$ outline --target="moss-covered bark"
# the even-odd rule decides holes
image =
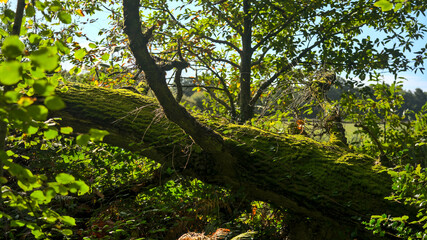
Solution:
[[[349,152],[343,148],[317,142],[302,136],[279,135],[263,131],[252,127],[229,124],[220,119],[198,117],[199,121],[210,127],[222,136],[224,141],[234,158],[210,155],[193,143],[191,138],[176,125],[167,120],[155,100],[126,90],[113,90],[82,85],[72,85],[66,93],[58,92],[67,105],[65,109],[52,114],[63,119],[62,124],[73,127],[76,132],[86,132],[91,128],[105,129],[111,133],[104,140],[109,143],[138,152],[166,165],[172,166],[183,174],[193,176],[208,182],[245,190],[250,199],[267,201],[278,207],[287,209],[292,213],[311,218],[310,227],[321,223],[326,238],[331,231],[339,226],[342,230],[343,239],[347,239],[351,231],[360,228],[359,222],[372,214],[388,213],[395,215],[408,211],[383,199],[391,193],[391,180],[384,168],[375,164],[375,160],[368,156]],[[295,229],[300,228],[305,219],[295,224]]]

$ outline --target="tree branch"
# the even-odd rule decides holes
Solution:
[[[196,29],[199,32],[200,36],[200,38],[206,39],[210,41],[215,43],[222,44],[226,45],[230,47],[240,54],[241,54],[242,50],[241,50],[235,45],[230,42],[223,40],[219,40],[206,36],[202,34]]]
[[[229,60],[228,59],[216,58],[213,57],[212,54],[210,54],[208,55],[211,60],[219,62],[224,62],[229,64],[234,67],[238,69],[240,69],[240,65]]]
[[[25,5],[25,0],[18,0],[17,3],[17,7],[15,15],[13,27],[11,35],[20,35],[20,31],[21,29],[23,16]]]
[[[166,115],[169,119],[177,124],[194,139],[197,144],[209,153],[216,154],[220,156],[224,156],[224,142],[222,137],[205,126],[201,124],[192,116],[177,102],[166,84],[165,73],[163,69],[155,63],[148,50],[147,45],[154,27],[151,27],[144,35],[141,30],[141,23],[139,13],[139,9],[140,5],[139,0],[123,0],[124,24],[124,32],[128,35],[130,48],[135,58],[138,67],[144,71],[149,85],[155,94]]]
[[[220,82],[223,87],[223,90],[226,94],[230,102],[230,106],[231,114],[234,118],[236,116],[236,112],[234,103],[234,99],[230,92],[229,93],[228,87],[224,78],[217,73],[211,66],[202,59],[199,56],[199,55],[189,50],[192,54],[196,56],[202,64],[204,64],[207,69],[211,72],[218,78]]]

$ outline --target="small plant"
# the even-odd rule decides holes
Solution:
[[[373,231],[373,233],[382,236],[386,234],[392,235],[406,239],[423,239],[427,238],[427,210],[426,206],[427,202],[427,190],[425,186],[427,183],[427,174],[425,168],[424,169],[419,165],[415,168],[407,164],[402,171],[389,170],[389,174],[393,177],[393,194],[385,199],[397,202],[401,204],[412,206],[418,210],[417,215],[411,217],[406,215],[397,217],[388,216],[384,214],[371,216],[371,220],[368,222],[364,222],[367,229]]]

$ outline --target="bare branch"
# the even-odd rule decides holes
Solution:
[[[206,88],[206,90],[211,97],[217,102],[224,106],[227,110],[231,111],[232,110],[230,106],[224,101],[217,97],[214,92],[213,92],[208,88]],[[233,115],[232,115],[233,117],[235,116]]]
[[[229,90],[228,91],[228,87],[224,78],[219,75],[211,66],[202,59],[201,59],[199,55],[196,54],[190,50],[187,51],[189,51],[198,58],[201,63],[205,65],[204,66],[218,78],[220,82],[224,89],[223,90],[226,94],[230,102],[230,109],[232,116],[236,116],[236,112],[234,104],[234,99]]]

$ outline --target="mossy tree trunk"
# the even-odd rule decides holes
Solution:
[[[332,145],[319,143],[299,135],[278,135],[250,127],[224,123],[221,119],[204,118],[196,115],[198,122],[220,137],[227,149],[229,155],[215,155],[195,144],[193,139],[178,126],[166,118],[158,102],[154,99],[139,95],[127,90],[113,90],[82,85],[73,85],[64,93],[58,92],[66,104],[66,108],[58,112],[54,112],[52,116],[61,117],[63,126],[72,126],[76,132],[86,133],[90,128],[107,129],[111,134],[105,137],[106,142],[140,153],[165,165],[172,166],[184,175],[195,177],[207,182],[242,190],[246,193],[249,199],[266,201],[277,207],[287,210],[296,217],[290,223],[292,239],[350,239],[351,234],[358,231],[358,239],[371,239],[369,233],[363,231],[360,222],[368,219],[371,214],[387,213],[392,215],[409,214],[408,210],[383,199],[391,193],[391,179],[382,167],[375,164],[375,160],[368,156],[349,152],[345,149]]]
[[[187,67],[187,63],[174,61],[167,66],[156,63],[149,53],[147,45],[155,27],[148,28],[143,34],[141,27],[138,0],[123,0],[124,20],[124,30],[129,38],[129,45],[139,68],[144,71],[148,84],[155,94],[157,101],[122,90],[111,90],[81,86],[70,87],[70,91],[61,94],[68,107],[57,114],[64,119],[64,124],[72,126],[75,130],[86,131],[92,127],[108,130],[111,134],[106,138],[107,142],[141,153],[163,164],[172,166],[184,175],[196,177],[207,182],[245,191],[249,199],[266,201],[280,208],[287,209],[294,217],[289,224],[291,239],[350,239],[358,231],[357,239],[373,239],[360,224],[362,219],[368,219],[371,214],[385,213],[394,215],[409,214],[406,210],[383,199],[390,194],[391,180],[383,168],[374,164],[374,160],[367,156],[352,153],[336,146],[322,144],[301,136],[283,136],[262,131],[251,127],[228,124],[221,124],[220,120],[206,119],[192,115],[176,101],[166,84],[165,71],[175,68],[180,69]],[[160,117],[163,112],[168,119]]]

